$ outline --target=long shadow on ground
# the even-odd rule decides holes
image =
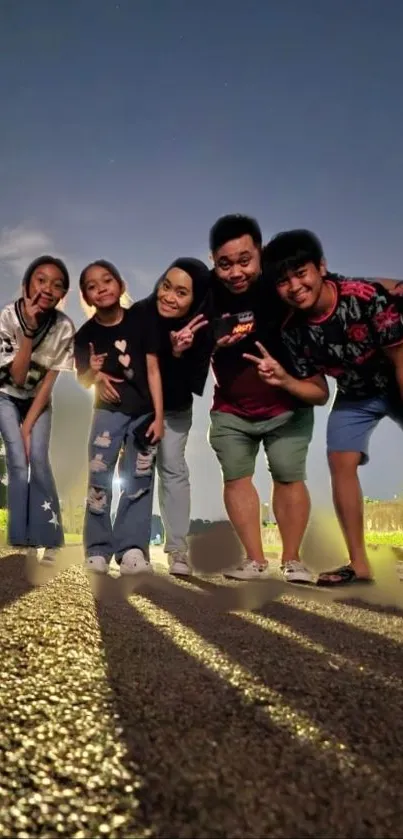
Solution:
[[[345,623],[333,617],[338,607],[327,607],[327,617],[281,603],[273,603],[261,610],[266,619],[259,625],[249,623],[244,615],[220,616],[208,610],[208,596],[204,599],[206,610],[202,606],[199,595],[173,584],[170,591],[147,588],[148,599],[166,609],[184,624],[197,632],[278,693],[297,711],[306,713],[313,722],[323,727],[339,741],[356,750],[365,760],[382,765],[389,778],[397,757],[397,772],[401,770],[400,756],[396,755],[396,742],[403,742],[403,651],[401,643],[371,631],[370,619],[366,629]],[[315,629],[315,641],[321,643],[323,650],[307,643]],[[294,629],[295,637],[284,635],[281,624]],[[273,619],[280,625],[272,626]],[[332,654],[342,658],[333,659]]]
[[[21,597],[33,590],[32,584],[28,581],[26,574],[26,562],[25,555],[14,553],[1,558],[0,569],[0,609],[10,605]]]
[[[240,615],[221,615],[209,605],[209,595],[199,596],[185,585],[174,583],[161,589],[144,588],[128,602],[97,602],[97,613],[108,666],[108,675],[130,755],[138,764],[145,784],[139,796],[145,819],[156,837],[230,837],[346,837],[400,837],[402,810],[400,803],[401,757],[395,745],[402,737],[403,692],[394,684],[355,671],[355,664],[335,671],[322,653],[269,628],[251,624]],[[357,630],[347,626],[349,648],[356,650],[370,641]],[[398,656],[392,641],[385,641],[386,655]],[[389,715],[389,735],[385,741],[385,714]]]

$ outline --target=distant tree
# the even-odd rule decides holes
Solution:
[[[199,518],[195,519],[192,519],[190,523],[189,533],[190,535],[199,533],[203,532],[211,527],[212,522],[209,520]]]

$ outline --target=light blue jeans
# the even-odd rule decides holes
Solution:
[[[192,423],[192,408],[182,411],[166,411],[164,418],[164,436],[159,446],[157,458],[159,505],[165,532],[165,552],[169,553],[174,551],[187,552],[187,538],[190,522],[190,507],[191,503],[189,471],[185,457],[185,450]]]
[[[49,458],[49,448],[51,429],[51,407],[49,406],[37,419],[31,433],[30,462],[28,466],[20,428],[33,400],[20,400],[0,392],[0,432],[5,447],[8,483],[8,544],[18,546],[27,546],[56,548],[64,545],[64,538],[58,496]]]
[[[102,556],[109,561],[114,554],[118,562],[127,550],[138,547],[147,554],[151,535],[152,509],[156,451],[158,447],[150,445],[142,447],[136,437],[136,429],[147,419],[147,415],[135,418],[117,411],[97,409],[94,414],[89,441],[89,486],[84,525],[83,539],[86,556]],[[114,472],[120,452],[119,467],[120,495],[116,515],[112,525],[111,508]]]

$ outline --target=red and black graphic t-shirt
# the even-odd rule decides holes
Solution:
[[[306,312],[293,311],[287,318],[282,329],[282,337],[299,378],[308,378],[320,373],[337,379],[337,400],[357,400],[380,396],[397,396],[397,388],[393,366],[382,350],[403,343],[403,318],[396,306],[393,298],[380,284],[339,278],[335,282],[329,279],[334,295],[334,304],[332,310],[324,316],[308,319]]]
[[[273,293],[263,277],[260,277],[247,292],[236,295],[227,290],[217,278],[213,279],[214,308],[216,318],[221,318],[224,314],[237,315],[233,330],[242,334],[242,340],[229,347],[217,348],[212,357],[212,366],[215,383],[212,410],[233,414],[248,419],[257,421],[271,418],[296,409],[302,404],[296,400],[283,389],[265,384],[258,375],[255,365],[242,357],[244,353],[258,354],[255,342],[260,340],[275,357],[280,361],[282,348],[279,341],[281,319],[278,312],[284,313],[280,299],[277,294]]]

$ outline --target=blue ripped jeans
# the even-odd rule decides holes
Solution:
[[[147,418],[147,414],[135,418],[117,411],[97,409],[94,414],[89,441],[89,485],[83,537],[86,556],[102,556],[108,561],[114,556],[118,562],[127,550],[138,547],[147,554],[151,533],[151,529],[155,463],[157,446],[142,447],[136,439],[136,430]],[[114,470],[120,453],[119,466],[120,494],[116,515],[112,526],[111,508]],[[149,418],[151,424],[152,417],[150,413]]]
[[[51,406],[43,411],[36,421],[31,432],[30,461],[28,465],[20,429],[33,400],[16,399],[2,392],[0,396],[0,433],[5,447],[8,483],[8,545],[57,548],[65,544],[58,496],[49,459],[49,448],[51,429]]]

